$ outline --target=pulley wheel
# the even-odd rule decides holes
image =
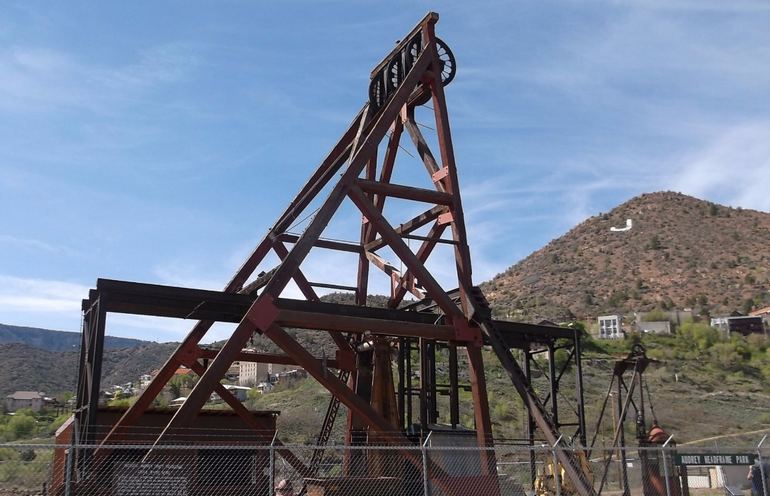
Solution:
[[[395,92],[402,82],[404,77],[403,65],[399,57],[394,57],[392,61],[389,64],[385,74],[386,78],[386,93],[388,96]]]
[[[442,85],[446,86],[454,79],[456,71],[456,65],[455,58],[452,52],[444,41],[436,37],[436,47],[441,65],[441,77]]]
[[[383,80],[382,74],[378,73],[376,77],[371,80],[369,87],[369,98],[370,104],[374,107],[374,111],[380,109],[384,104],[386,100],[385,86]]]

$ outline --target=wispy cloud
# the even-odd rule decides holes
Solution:
[[[4,323],[15,323],[19,325],[78,331],[78,323],[81,313],[81,300],[88,296],[89,287],[76,283],[47,279],[25,278],[4,275],[0,275],[0,320]],[[194,325],[194,320],[188,320],[112,313],[108,315],[106,331],[108,335],[131,337],[156,341],[180,341]],[[203,342],[209,342],[226,338],[232,329],[232,324],[218,323],[207,335]]]
[[[770,122],[753,122],[727,129],[700,150],[694,152],[681,160],[676,175],[673,179],[673,189],[701,197],[737,206],[756,209],[770,212],[770,134]]]
[[[30,248],[44,251],[52,253],[70,253],[71,250],[62,246],[55,246],[37,239],[20,237],[10,235],[0,234],[0,245],[4,244],[11,245],[22,248]]]
[[[22,312],[61,313],[66,312],[77,316],[80,312],[81,300],[88,295],[89,287],[80,284],[62,281],[30,278],[24,278],[4,275],[0,275],[0,311],[7,312]]]
[[[0,50],[0,72],[4,73],[0,81],[0,109],[23,112],[59,110],[63,108],[78,108],[100,113],[117,110],[115,106],[130,103],[144,91],[158,86],[178,82],[191,73],[199,62],[191,47],[181,44],[167,44],[150,48],[137,55],[134,61],[121,66],[108,66],[84,61],[72,54],[46,47],[12,45]]]

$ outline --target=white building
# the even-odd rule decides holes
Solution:
[[[140,388],[146,388],[151,382],[153,378],[153,375],[149,374],[145,374],[141,375],[139,380],[140,386]]]
[[[621,324],[622,318],[620,315],[608,315],[606,316],[600,316],[597,318],[599,329],[598,337],[602,339],[620,339],[624,337]]]
[[[252,388],[248,387],[231,385],[223,385],[227,390],[235,396],[235,398],[242,402],[248,400],[248,393]]]

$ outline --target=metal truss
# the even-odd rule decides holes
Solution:
[[[435,398],[441,388],[450,396],[451,425],[459,425],[458,390],[469,386],[472,395],[477,446],[494,446],[481,346],[491,346],[529,411],[531,431],[536,427],[552,446],[562,441],[555,394],[551,395],[550,411],[531,386],[529,350],[538,343],[552,352],[558,339],[573,342],[572,359],[580,366],[579,336],[574,330],[493,320],[483,295],[472,283],[471,263],[444,90],[454,76],[454,57],[433,31],[439,15],[430,12],[373,71],[370,98],[320,165],[221,292],[100,279],[84,305],[84,340],[78,396],[78,413],[81,441],[108,444],[123,440],[182,364],[200,376],[188,397],[156,439],[155,446],[172,442],[174,431],[192,426],[198,413],[214,391],[248,423],[251,413],[219,383],[234,360],[298,364],[347,408],[347,445],[371,443],[403,446],[415,443],[406,430],[412,421],[411,349],[420,349],[420,428],[426,430],[437,419]],[[106,312],[132,313],[199,320],[138,399],[101,440],[89,438],[97,404]],[[356,286],[341,284],[337,281],[312,282],[304,275],[310,250],[329,250],[358,255]],[[404,130],[429,176],[433,189],[392,182],[397,153],[405,146]],[[360,241],[345,242],[322,237],[326,228],[346,199],[361,212]],[[428,268],[427,262],[439,243],[452,246],[457,289],[447,291]],[[334,359],[315,356],[285,330],[291,328],[327,331],[337,348]],[[372,266],[391,282],[387,309],[365,306]],[[559,462],[580,495],[594,494],[571,450],[559,450]],[[238,323],[222,348],[212,351],[199,345],[215,321]],[[422,213],[410,219],[390,219],[384,208],[389,197],[423,204]],[[434,155],[416,120],[414,108],[430,101],[438,153]],[[349,290],[355,293],[355,306],[319,302],[316,288]],[[279,356],[243,352],[255,332],[269,339],[283,352]],[[448,349],[451,367],[448,386],[436,385],[435,354],[438,349]],[[311,203],[323,200],[302,234],[289,233],[291,224],[308,215]],[[497,469],[493,451],[482,450],[482,475],[493,479]],[[457,354],[463,349],[467,357],[469,385],[458,385]],[[276,442],[277,449],[299,473],[310,476],[314,472]],[[308,301],[292,300],[280,297],[292,280]],[[394,385],[389,360],[391,347],[398,346],[398,383]],[[362,461],[351,455],[345,462],[345,474],[360,474]],[[271,251],[281,263],[256,275]],[[577,440],[586,442],[581,395]],[[511,353],[512,348],[527,350],[524,371]],[[404,271],[385,260],[380,251],[386,248],[396,256]],[[402,456],[418,467],[424,462],[413,452],[405,449]],[[407,293],[421,302],[403,307]],[[564,373],[551,370],[552,384]],[[407,242],[413,239],[421,243],[414,251]],[[440,467],[430,465],[431,474],[440,474]],[[377,157],[382,144],[385,151],[381,161]]]

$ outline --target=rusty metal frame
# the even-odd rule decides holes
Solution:
[[[84,303],[84,348],[77,404],[86,428],[98,394],[98,375],[106,312],[111,311],[199,319],[147,388],[103,439],[104,444],[120,441],[166,385],[179,365],[189,366],[200,378],[155,443],[165,443],[176,429],[189,427],[212,393],[217,392],[244,420],[250,414],[219,382],[234,360],[280,360],[301,366],[349,410],[348,431],[367,429],[377,433],[377,440],[397,445],[412,444],[401,427],[394,425],[370,405],[367,391],[371,391],[371,376],[359,374],[355,347],[365,333],[426,342],[446,344],[455,356],[459,347],[467,352],[478,446],[493,446],[493,440],[481,346],[491,345],[531,414],[532,421],[552,443],[559,437],[558,427],[530,386],[527,375],[509,352],[511,348],[528,346],[531,342],[552,343],[555,338],[575,338],[572,330],[493,321],[478,288],[474,287],[458,178],[434,29],[439,15],[430,12],[404,40],[422,37],[422,49],[396,89],[392,89],[385,104],[376,108],[365,104],[347,130],[223,290],[219,292],[126,283],[102,280]],[[332,282],[310,282],[303,273],[302,264],[313,247],[359,255],[356,287]],[[404,129],[409,136],[434,186],[435,190],[390,182]],[[362,213],[360,243],[322,239],[324,230],[346,198]],[[327,331],[338,347],[334,361],[318,359],[286,332],[285,327]],[[448,293],[425,265],[438,243],[452,245],[457,277],[457,289]],[[370,264],[381,270],[391,281],[389,309],[366,308]],[[402,223],[385,218],[383,207],[388,196],[428,204],[425,212]],[[430,98],[439,152],[437,160],[417,125],[414,106]],[[237,322],[237,326],[223,346],[215,351],[200,348],[200,342],[215,321]],[[316,287],[354,290],[356,307],[319,303]],[[282,355],[249,354],[242,350],[255,332],[264,335],[283,351]],[[560,462],[582,496],[593,493],[581,479],[580,468],[568,452],[560,452]],[[327,195],[301,235],[289,232],[290,227],[327,188]],[[407,292],[432,303],[434,313],[398,309]],[[289,281],[294,280],[308,302],[295,302],[280,298]],[[375,253],[387,246],[407,268],[403,274]],[[256,271],[271,251],[280,259],[279,265],[253,278]],[[457,423],[457,370],[453,370],[451,417]],[[496,466],[492,452],[483,459],[484,475],[495,476]],[[287,460],[304,474],[313,472],[286,451]],[[377,156],[378,146],[387,138],[387,147],[380,167]],[[404,239],[423,241],[414,253]],[[430,225],[427,236],[417,236],[414,231]],[[342,371],[338,374],[328,373],[331,366]],[[429,467],[434,474],[441,473],[436,466]],[[448,229],[452,236],[442,238]]]

